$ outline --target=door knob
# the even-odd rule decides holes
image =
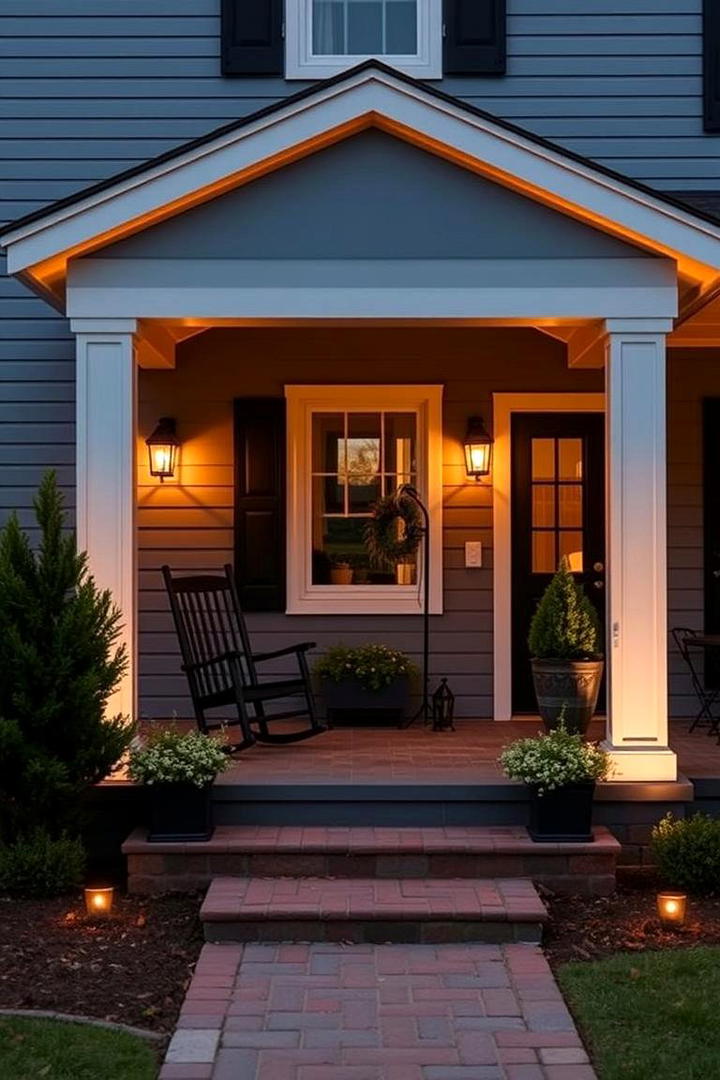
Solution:
[[[597,561],[593,564],[593,568],[596,573],[600,573],[604,571],[604,565],[601,561]]]
[[[601,580],[596,580],[592,583],[596,589],[601,590],[604,588],[604,582]]]

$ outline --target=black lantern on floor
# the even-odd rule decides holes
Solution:
[[[478,416],[471,416],[468,421],[468,425],[464,445],[467,477],[474,477],[476,481],[490,473],[491,465],[493,439],[486,429],[482,417]]]
[[[443,677],[440,684],[432,696],[432,731],[438,731],[449,730],[454,732],[454,711],[455,697],[447,683],[447,679]]]
[[[168,417],[162,417],[153,432],[146,440],[149,456],[149,470],[151,476],[160,478],[162,483],[166,477],[172,477],[175,471],[178,449],[180,444],[176,434],[176,423],[174,418]]]

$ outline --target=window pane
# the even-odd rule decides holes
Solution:
[[[532,480],[551,480],[555,478],[555,439],[535,438],[532,441]]]
[[[582,532],[567,531],[559,533],[560,547],[560,558],[566,557],[569,561],[571,573],[579,573],[583,571],[584,566],[582,544]]]
[[[416,470],[416,414],[388,413],[384,417],[384,472],[396,479],[396,487],[403,483],[409,483]]]
[[[391,55],[415,54],[417,50],[416,5],[415,0],[389,0],[386,4],[386,31],[385,52]]]
[[[347,5],[347,55],[381,54],[385,51],[383,47],[383,4],[379,2],[369,2],[369,0],[351,0]]]
[[[566,484],[559,486],[559,523],[561,527],[573,527],[580,528],[582,524],[582,498],[583,490],[582,485]]]
[[[344,477],[345,467],[344,422],[344,414],[320,413],[314,413],[312,424],[312,473],[328,473],[333,474],[337,477]]]
[[[554,527],[556,523],[555,514],[555,486],[551,484],[535,484],[532,488],[532,525],[536,527]]]
[[[313,54],[318,55],[345,55],[346,51],[345,42],[345,6],[343,2],[331,2],[331,0],[314,0],[312,13],[313,27]]]
[[[559,439],[559,480],[581,480],[583,473],[583,444],[581,439],[569,438]]]
[[[532,535],[532,572],[540,574],[553,574],[556,568],[555,559],[555,532],[542,532],[534,531]]]
[[[366,486],[375,482],[380,466],[381,419],[380,414],[369,414],[349,413],[348,418],[347,461],[347,479],[350,487]]]

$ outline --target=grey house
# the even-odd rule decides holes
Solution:
[[[417,653],[421,642],[422,558],[382,575],[362,560],[362,529],[375,500],[405,482],[415,483],[431,510],[432,674],[450,676],[461,717],[505,719],[533,711],[525,643],[529,614],[559,558],[565,555],[596,601],[607,626],[607,739],[619,779],[675,779],[667,716],[694,715],[696,704],[678,655],[667,648],[669,626],[720,631],[720,518],[716,500],[720,461],[720,16],[703,0],[596,0],[480,0],[63,0],[4,0],[0,14],[0,207],[7,275],[0,280],[0,492],[3,510],[28,507],[43,470],[57,468],[97,578],[121,603],[132,665],[115,703],[123,711],[157,718],[191,714],[159,568],[212,571],[234,561],[258,649],[310,637],[319,642],[382,640]],[[478,480],[468,472],[464,446],[469,419],[480,415],[494,439],[491,470]],[[171,476],[149,455],[146,440],[162,417],[174,418],[180,446]]]

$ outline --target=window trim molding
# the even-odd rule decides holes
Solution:
[[[352,68],[363,62],[374,59],[418,79],[441,79],[443,74],[443,0],[417,0],[418,52],[415,56],[372,55],[316,56],[312,53],[312,28],[311,24],[312,0],[285,0],[285,76],[286,80],[303,79],[325,79]]]
[[[312,429],[311,416],[314,411],[344,409],[417,411],[418,416],[418,446],[423,478],[420,487],[425,490],[430,517],[430,614],[443,614],[443,500],[442,481],[443,453],[442,407],[443,385],[408,385],[316,385],[285,385],[287,408],[287,595],[286,614],[327,614],[418,615],[422,613],[422,586],[374,585],[318,586],[311,583],[311,559],[310,462]]]

